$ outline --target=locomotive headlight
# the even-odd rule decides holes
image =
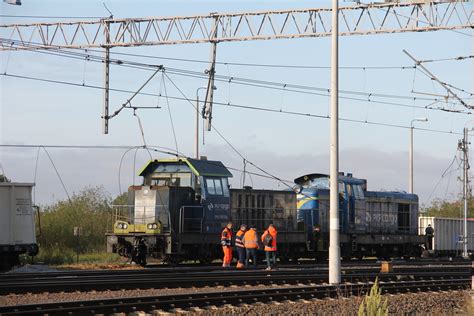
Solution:
[[[293,188],[293,191],[298,194],[300,194],[302,192],[303,188],[302,186],[297,184],[297,186],[296,184]]]
[[[152,230],[156,230],[158,228],[158,224],[154,223],[149,223],[151,224],[147,224],[147,229]]]
[[[119,229],[126,229],[128,228],[128,224],[126,223],[120,222],[115,226]]]

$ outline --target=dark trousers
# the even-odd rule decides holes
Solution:
[[[252,261],[255,268],[257,267],[257,249],[253,248],[246,248],[246,258],[245,265],[247,269],[249,264],[249,259],[252,258]]]
[[[268,267],[275,267],[276,265],[276,251],[265,251],[267,264]],[[272,263],[273,260],[273,265]]]
[[[433,236],[427,235],[425,236],[426,244],[426,250],[432,250],[433,238]]]
[[[242,247],[236,247],[238,254],[238,259],[239,263],[244,264],[246,264],[246,249]]]

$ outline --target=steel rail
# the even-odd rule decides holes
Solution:
[[[17,315],[65,315],[104,314],[142,311],[147,312],[158,311],[175,311],[179,309],[201,308],[213,305],[220,306],[227,304],[236,305],[246,303],[281,301],[308,299],[316,299],[341,296],[362,295],[369,291],[373,283],[346,283],[338,286],[325,285],[289,287],[270,289],[216,292],[205,292],[186,294],[108,299],[41,304],[0,307],[0,315],[4,316]],[[409,293],[425,291],[456,290],[466,289],[470,283],[470,278],[458,278],[447,280],[424,280],[393,282],[387,282],[381,281],[379,285],[383,293]]]
[[[0,294],[23,293],[56,292],[95,290],[162,288],[182,288],[226,285],[262,285],[285,284],[320,284],[327,281],[327,270],[311,269],[300,270],[252,271],[223,271],[184,273],[180,272],[163,274],[143,273],[138,274],[132,273],[65,276],[61,275],[56,277],[46,276],[33,276],[29,275],[18,278],[10,278],[0,279]],[[389,273],[379,273],[379,269],[361,269],[346,271],[341,275],[345,282],[368,282],[377,276],[384,280],[425,279],[436,277],[443,278],[471,277],[471,267],[430,267],[423,267],[423,272],[418,269],[403,269]]]
[[[41,277],[79,276],[110,274],[109,275],[115,274],[119,275],[126,274],[144,274],[173,273],[178,272],[182,273],[197,272],[223,271],[220,263],[218,264],[205,265],[195,264],[182,264],[173,267],[166,265],[148,265],[143,269],[128,269],[106,270],[65,270],[37,272],[23,272],[15,273],[15,270],[3,273],[0,273],[0,281],[7,279],[27,278],[30,279],[34,274],[34,278]],[[471,266],[471,260],[460,259],[457,261],[453,261],[430,259],[412,261],[391,261],[395,270],[404,269],[415,269],[419,266],[431,268],[441,267],[454,268]],[[370,269],[380,269],[380,261],[371,260],[367,259],[362,261],[342,261],[342,270],[354,270],[363,268]],[[302,261],[295,264],[279,264],[279,268],[292,269],[309,269],[328,270],[327,263],[316,263],[313,261]],[[263,269],[263,264],[257,267]]]

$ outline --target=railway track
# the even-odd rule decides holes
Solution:
[[[327,267],[283,268],[271,271],[257,270],[228,270],[216,269],[204,271],[185,269],[181,270],[177,269],[167,271],[147,269],[143,270],[99,271],[75,271],[34,274],[5,274],[0,276],[0,295],[11,294],[50,292],[63,292],[99,290],[180,288],[214,286],[294,284],[321,284],[327,281],[328,276]],[[460,278],[471,278],[471,265],[453,265],[423,266],[395,266],[392,273],[379,273],[380,266],[344,267],[342,271],[342,278],[344,282],[357,282],[366,283],[374,280],[376,276],[385,281],[410,280],[427,280],[435,277],[449,279]]]
[[[358,295],[365,294],[371,287],[372,283],[360,283],[346,282],[339,286],[324,285],[289,287],[257,290],[253,289],[247,289],[243,291],[233,291],[170,295],[146,297],[134,297],[115,299],[106,299],[76,302],[68,302],[0,307],[0,315],[4,316],[11,315],[72,315],[125,313],[141,311],[147,312],[160,311],[176,311],[181,310],[194,311],[198,308],[205,308],[211,306],[222,306],[228,304],[236,306],[240,304],[249,304],[260,302],[307,300],[331,297]],[[399,293],[466,289],[470,284],[470,276],[454,278],[433,278],[429,280],[379,281],[383,293]]]

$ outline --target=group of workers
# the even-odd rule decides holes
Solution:
[[[254,225],[251,225],[248,229],[246,224],[242,224],[236,234],[235,239],[235,245],[238,255],[237,268],[240,269],[249,267],[249,262],[252,261],[253,267],[257,268],[257,250],[260,249],[258,234]],[[275,269],[276,265],[277,237],[278,232],[272,223],[268,227],[260,238],[262,244],[263,244],[266,257],[267,266],[266,270],[270,270]],[[233,225],[230,221],[223,230],[221,234],[221,244],[223,248],[224,257],[222,267],[230,267],[231,265],[233,254],[232,242],[233,238],[233,234],[232,229]]]

